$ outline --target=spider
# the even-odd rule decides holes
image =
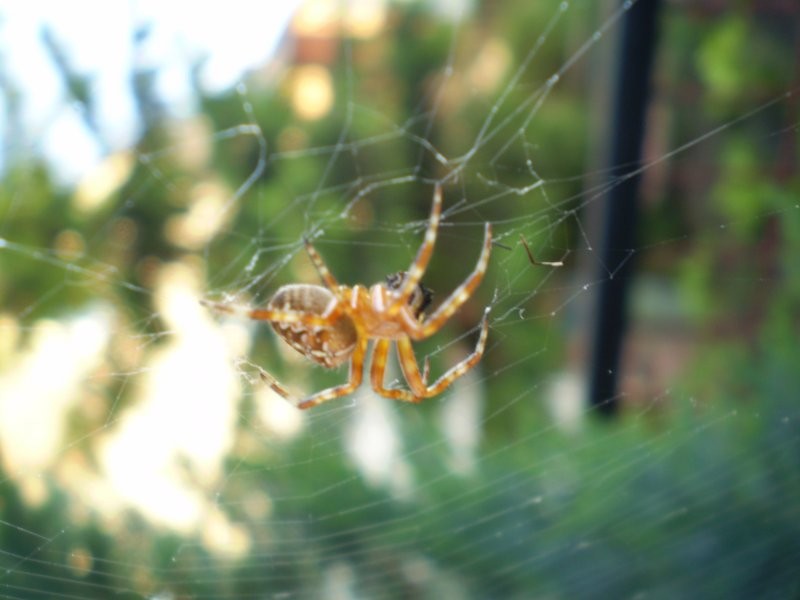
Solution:
[[[362,384],[368,340],[374,340],[370,378],[373,389],[379,394],[390,399],[416,403],[439,394],[478,363],[484,352],[488,330],[489,306],[484,310],[478,342],[472,353],[447,371],[431,385],[427,384],[428,364],[427,358],[421,374],[411,341],[422,340],[435,334],[472,294],[482,280],[489,260],[492,236],[490,223],[486,223],[484,241],[478,261],[472,272],[431,315],[423,313],[431,302],[432,294],[421,282],[434,249],[441,212],[442,198],[441,186],[436,184],[431,212],[423,243],[408,270],[389,275],[384,283],[376,283],[368,289],[358,284],[351,287],[339,284],[311,243],[306,239],[305,249],[325,285],[291,284],[280,287],[265,308],[236,307],[222,303],[203,301],[205,305],[222,312],[240,314],[255,320],[268,321],[282,339],[307,358],[327,368],[334,368],[350,360],[349,378],[346,383],[325,389],[299,400],[263,369],[259,369],[262,379],[276,392],[303,410],[352,393]],[[410,389],[387,388],[384,384],[387,357],[392,343],[396,344],[402,372]]]

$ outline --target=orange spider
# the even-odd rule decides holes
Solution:
[[[375,339],[370,376],[373,389],[383,397],[415,403],[439,394],[478,363],[484,351],[488,330],[489,306],[484,311],[479,339],[473,352],[445,373],[431,385],[427,385],[428,361],[421,373],[411,344],[412,340],[422,340],[436,333],[470,296],[480,283],[486,270],[491,250],[491,226],[486,222],[483,248],[474,270],[429,317],[423,313],[431,300],[431,292],[420,283],[433,252],[441,213],[442,197],[441,187],[436,185],[431,214],[423,243],[407,272],[397,272],[369,288],[357,284],[352,287],[339,284],[310,242],[306,241],[306,249],[325,286],[306,284],[291,284],[280,287],[265,308],[241,308],[219,303],[203,301],[205,305],[222,312],[238,314],[257,320],[268,321],[279,336],[307,358],[327,368],[335,368],[350,359],[349,379],[346,383],[317,392],[300,401],[273,377],[260,369],[261,376],[274,391],[304,409],[351,393],[361,385],[368,340]],[[392,342],[396,343],[402,371],[410,390],[384,387],[384,377],[388,352]]]

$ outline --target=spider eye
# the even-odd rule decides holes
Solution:
[[[407,272],[401,271],[386,276],[386,281],[388,288],[394,291],[399,290]]]
[[[419,283],[409,299],[408,304],[412,309],[415,317],[419,319],[422,315],[424,311],[432,302],[433,292],[421,283]],[[401,288],[406,276],[406,271],[401,271],[396,273],[386,276],[387,287],[391,290],[396,291]]]

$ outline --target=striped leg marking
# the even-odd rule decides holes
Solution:
[[[487,309],[482,320],[479,339],[473,352],[468,356],[445,373],[431,385],[427,385],[428,367],[428,362],[426,358],[423,374],[420,373],[419,366],[410,339],[406,337],[397,340],[398,355],[403,373],[411,389],[389,389],[385,387],[383,382],[388,352],[391,342],[387,340],[379,340],[375,347],[371,372],[371,381],[373,389],[382,396],[392,399],[414,403],[418,403],[426,399],[437,395],[444,391],[456,380],[465,374],[480,361],[484,352],[488,333],[488,317],[489,309]]]
[[[337,295],[339,284],[328,268],[321,256],[316,250],[310,241],[306,239],[304,240],[305,248],[311,260],[322,280],[330,291]]]
[[[397,298],[387,311],[388,317],[393,317],[405,306],[419,283],[428,265],[434,249],[441,214],[442,198],[442,192],[441,185],[437,183],[435,188],[432,209],[423,243],[419,249],[416,257],[407,272],[404,283]]]
[[[288,323],[299,323],[311,327],[331,327],[339,316],[340,310],[333,310],[324,315],[317,315],[300,311],[285,311],[262,308],[258,309],[202,300],[201,304],[219,312],[249,318],[255,320]]]
[[[358,342],[351,357],[349,378],[347,383],[320,391],[306,398],[297,404],[297,407],[301,409],[307,409],[328,401],[337,398],[350,394],[360,386],[363,378],[364,361],[367,347],[367,338],[361,337]]]
[[[491,244],[492,238],[491,225],[487,222],[485,230],[484,244],[478,261],[473,271],[463,283],[451,293],[427,319],[422,324],[416,324],[410,321],[405,322],[409,327],[412,338],[417,340],[429,337],[438,331],[444,324],[464,303],[474,292],[481,282],[487,269],[491,251]]]

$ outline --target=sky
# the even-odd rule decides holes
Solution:
[[[136,115],[129,78],[133,67],[156,69],[158,93],[176,116],[191,114],[195,106],[188,78],[189,66],[204,58],[199,81],[209,93],[235,86],[247,71],[264,62],[272,54],[300,0],[200,2],[141,0],[110,2],[99,0],[77,0],[70,2],[0,0],[0,83],[9,82],[20,96],[24,135],[7,130],[5,97],[0,98],[0,139],[6,140],[0,150],[0,168],[7,158],[9,142],[30,152],[41,153],[52,163],[59,181],[70,186],[89,170],[109,151],[130,147],[138,137],[141,125]],[[81,117],[80,107],[70,102],[62,81],[41,38],[46,28],[64,51],[72,69],[90,78],[101,140],[91,133]],[[145,42],[136,49],[132,41],[136,30],[148,25],[150,32]]]

